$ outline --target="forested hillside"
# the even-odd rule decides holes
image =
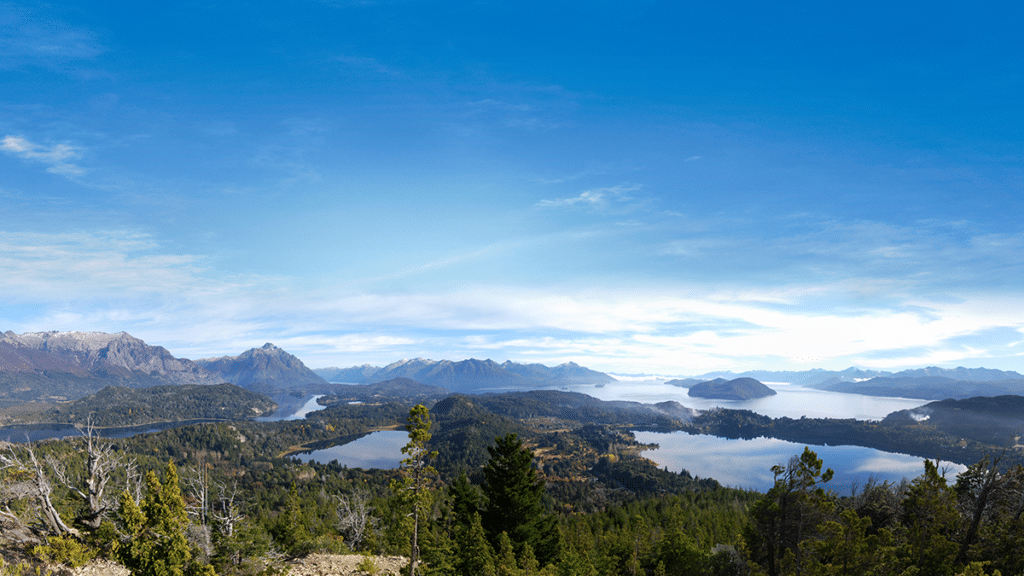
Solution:
[[[312,552],[359,552],[410,555],[415,534],[419,574],[549,575],[910,574],[915,566],[926,566],[929,574],[989,573],[1020,574],[1024,569],[1018,550],[1023,543],[1024,471],[990,457],[955,479],[942,477],[941,467],[926,461],[923,475],[907,484],[871,483],[844,494],[830,492],[831,471],[809,450],[774,468],[777,483],[766,495],[723,487],[713,480],[661,470],[637,455],[642,448],[629,431],[637,426],[679,429],[687,424],[632,403],[603,403],[579,394],[547,392],[484,396],[451,396],[419,411],[397,398],[379,398],[377,403],[336,402],[300,421],[208,423],[113,441],[87,437],[0,448],[4,549],[20,548],[38,557],[71,564],[96,555],[113,558],[141,574],[160,574],[153,561],[170,562],[185,573],[255,574],[278,570],[280,559]],[[396,470],[364,470],[331,463],[302,463],[288,454],[329,445],[375,430],[407,426],[412,416],[406,466]]]

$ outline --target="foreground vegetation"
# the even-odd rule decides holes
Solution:
[[[450,396],[427,408],[383,397],[375,404],[336,403],[302,421],[209,423],[117,440],[102,440],[87,432],[80,438],[5,446],[0,451],[0,519],[9,543],[20,538],[38,559],[72,565],[97,556],[115,559],[141,575],[272,574],[284,559],[312,552],[398,554],[415,559],[409,566],[419,574],[487,575],[546,575],[917,574],[1024,574],[1024,471],[994,452],[955,479],[944,477],[940,464],[925,460],[922,477],[900,484],[873,482],[842,495],[829,490],[832,473],[810,449],[774,469],[776,485],[765,494],[725,488],[714,481],[666,471],[637,456],[642,447],[627,431],[633,427],[682,428],[684,423],[654,414],[616,411],[574,396],[548,393],[544,395]],[[405,426],[410,433],[401,470],[354,470],[336,463],[305,464],[288,456],[296,450],[316,448],[373,430]]]

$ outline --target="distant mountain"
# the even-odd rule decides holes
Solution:
[[[871,370],[866,370],[852,367],[839,371],[835,371],[820,369],[815,369],[804,371],[775,371],[755,370],[736,373],[729,371],[719,371],[706,373],[693,378],[702,381],[706,381],[718,378],[729,380],[742,377],[752,378],[764,382],[786,382],[802,386],[814,387],[824,382],[837,381],[853,381],[882,376],[892,376],[890,372]]]
[[[948,399],[929,403],[918,408],[898,411],[890,414],[883,420],[883,424],[902,426],[924,426],[933,427],[955,436],[968,438],[998,446],[1009,446],[1016,443],[1024,424],[1024,396],[1016,395],[1001,395],[994,397],[974,397],[963,399]]]
[[[869,395],[907,397],[928,399],[959,398],[980,395],[992,396],[1002,394],[1024,392],[1024,388],[1012,382],[1024,381],[1024,376],[1016,372],[982,368],[957,368],[949,369],[934,367],[906,370],[896,373],[873,370],[865,370],[853,367],[838,371],[816,369],[805,371],[782,371],[710,372],[700,376],[666,382],[677,386],[690,387],[695,381],[703,381],[719,378],[728,380],[741,377],[753,378],[763,382],[785,382],[819,389]]]
[[[134,388],[175,384],[218,384],[221,380],[190,360],[176,358],[163,347],[150,345],[123,332],[115,334],[95,332],[37,332],[18,335],[10,331],[0,335],[0,399],[8,403],[50,399],[69,400],[92,394],[110,385]]]
[[[491,360],[470,359],[457,362],[446,360],[436,361],[418,358],[410,360],[402,360],[381,368],[366,365],[348,368],[330,368],[313,370],[319,375],[332,382],[368,383],[403,378],[407,378],[424,384],[443,387],[453,392],[474,392],[498,388],[543,388],[570,385],[603,384],[616,381],[610,376],[569,362],[550,368],[541,364],[521,364],[509,361],[499,364]]]
[[[746,400],[776,395],[776,391],[753,378],[743,377],[727,381],[723,379],[717,379],[690,386],[688,394],[692,397],[697,397],[728,400]]]
[[[962,381],[992,381],[1015,380],[1024,380],[1024,375],[1016,372],[982,368],[970,368],[958,367],[954,369],[945,369],[937,367],[927,367],[921,369],[905,370],[892,375],[898,378],[942,377]]]
[[[237,356],[226,356],[218,358],[201,359],[196,361],[199,366],[216,375],[223,381],[229,382],[247,389],[263,393],[270,393],[292,388],[309,387],[319,388],[329,385],[326,381],[304,365],[299,359],[270,343],[266,343],[263,347],[251,349]]]
[[[956,380],[940,376],[912,377],[897,377],[880,377],[858,382],[832,382],[819,385],[814,387],[824,390],[878,396],[902,397],[940,400],[949,398],[960,399],[981,396],[995,396],[1009,394],[1024,394],[1024,378],[1013,380]]]
[[[692,378],[687,378],[683,379],[674,379],[666,381],[665,384],[684,388],[688,388],[706,381],[707,380],[702,379]]]
[[[372,375],[380,371],[381,367],[375,367],[368,364],[349,368],[330,367],[326,368],[313,369],[314,373],[329,382],[338,383],[363,383],[372,377]]]

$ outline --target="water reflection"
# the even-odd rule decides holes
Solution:
[[[401,449],[408,441],[408,432],[389,430],[375,432],[348,443],[327,448],[297,454],[293,456],[304,462],[314,461],[325,464],[337,459],[339,464],[352,468],[365,468],[390,469],[398,467],[403,457]]]
[[[785,465],[790,458],[803,452],[805,445],[772,438],[730,439],[706,435],[693,435],[683,432],[662,433],[646,432],[634,432],[638,442],[659,444],[659,449],[642,452],[643,456],[674,472],[685,469],[695,476],[715,479],[724,485],[765,491],[773,485],[774,477],[770,469],[775,464]],[[897,482],[904,478],[912,479],[923,473],[923,458],[886,452],[870,448],[851,446],[829,446],[809,445],[827,467],[835,470],[835,477],[828,486],[841,493],[847,493],[852,484],[863,485],[870,477]],[[963,465],[943,463],[950,479],[967,468]]]
[[[325,395],[315,395],[298,398],[288,393],[271,396],[272,398],[279,406],[278,410],[273,414],[269,416],[255,418],[254,420],[263,422],[286,421],[304,419],[307,414],[324,409],[324,406],[319,405],[317,400]]]

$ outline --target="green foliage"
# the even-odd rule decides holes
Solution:
[[[363,558],[357,566],[359,570],[371,576],[375,576],[378,572],[378,568],[372,556],[367,555],[363,557]]]
[[[769,491],[751,510],[752,525],[747,533],[747,544],[754,559],[766,568],[770,576],[778,576],[784,572],[784,564],[803,565],[803,551],[800,545],[806,538],[816,538],[819,524],[826,520],[834,509],[834,496],[822,487],[834,476],[831,469],[822,470],[823,462],[808,447],[801,455],[792,459],[786,467],[774,465],[775,484]]]
[[[458,541],[456,566],[458,574],[465,576],[477,576],[488,575],[495,576],[495,567],[494,552],[487,540],[480,515],[475,513],[472,519],[468,530],[461,534]]]
[[[483,489],[487,504],[483,517],[484,526],[488,532],[491,542],[496,543],[500,534],[506,533],[519,550],[523,544],[530,544],[542,565],[552,561],[558,554],[559,540],[555,519],[546,513],[542,500],[544,492],[544,482],[533,467],[533,453],[524,447],[516,434],[509,434],[495,439],[495,446],[487,448],[491,456],[483,471],[485,482]]]
[[[432,424],[429,412],[424,405],[419,404],[410,409],[407,426],[409,441],[401,450],[407,456],[402,461],[402,480],[392,484],[392,490],[396,492],[398,498],[403,507],[411,508],[411,525],[409,575],[413,576],[417,573],[420,553],[419,544],[419,535],[421,520],[427,520],[420,516],[429,513],[432,497],[430,486],[437,474],[436,470],[428,464],[428,460],[436,457],[438,453],[427,450],[427,444],[431,438],[430,428]]]
[[[241,420],[268,413],[276,409],[276,404],[265,396],[228,383],[214,385],[171,385],[136,388],[109,386],[92,395],[80,398],[45,415],[50,421],[82,424],[91,418],[92,424],[99,426],[132,426],[156,422],[207,419],[226,419]]]
[[[0,576],[27,576],[33,574],[28,563],[9,564],[5,562],[3,557],[0,555]]]
[[[127,536],[114,548],[117,559],[137,576],[184,576],[190,567],[193,554],[186,537],[186,528],[188,521],[184,500],[181,495],[175,466],[171,461],[167,466],[163,484],[151,470],[146,477],[146,494],[140,507],[126,490],[122,493],[118,517]]]
[[[48,539],[47,544],[34,546],[31,553],[39,559],[49,564],[62,564],[77,568],[96,558],[97,551],[71,537],[54,536]]]
[[[913,481],[903,504],[904,511],[902,521],[906,531],[906,540],[898,552],[908,566],[914,566],[926,573],[938,576],[952,574],[954,565],[950,561],[958,549],[952,532],[960,521],[956,506],[955,495],[943,476],[939,474],[936,464],[925,459],[925,473]]]

